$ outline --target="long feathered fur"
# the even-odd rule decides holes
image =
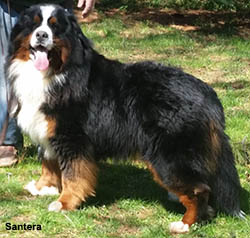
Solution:
[[[232,215],[241,216],[239,200],[241,187],[228,137],[224,132],[225,124],[223,108],[214,90],[199,79],[176,68],[149,61],[130,64],[124,64],[114,60],[107,59],[94,50],[90,42],[82,33],[73,16],[58,7],[61,17],[65,17],[67,24],[61,37],[70,45],[70,53],[67,59],[58,71],[51,69],[46,76],[50,79],[49,84],[41,88],[42,99],[38,109],[40,118],[47,118],[54,123],[53,131],[46,138],[36,141],[46,148],[47,144],[58,159],[61,171],[67,177],[72,171],[72,163],[81,157],[90,161],[96,161],[110,157],[117,159],[123,159],[139,153],[142,159],[150,165],[156,180],[164,187],[177,194],[182,199],[185,206],[186,198],[195,203],[195,197],[201,202],[197,205],[200,210],[205,210],[198,215],[206,217],[207,210],[207,203],[214,208]],[[11,83],[13,91],[21,105],[22,112],[24,93],[18,90],[17,85],[21,77],[17,71],[13,72],[12,67],[15,58],[13,58],[20,45],[16,37],[22,35],[22,21],[18,21],[12,33],[10,52],[7,65],[7,76]],[[34,129],[27,129],[28,133],[32,134]],[[20,19],[27,17],[25,12]]]

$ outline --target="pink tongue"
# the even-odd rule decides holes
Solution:
[[[35,55],[34,66],[35,66],[37,70],[42,71],[47,69],[49,65],[49,61],[47,56],[47,52],[43,51],[36,51]]]

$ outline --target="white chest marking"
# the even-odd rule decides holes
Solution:
[[[15,75],[16,78],[14,82],[14,90],[19,102],[21,103],[21,109],[18,115],[17,121],[22,130],[29,135],[32,141],[43,146],[45,148],[49,148],[48,136],[47,135],[48,123],[44,114],[40,110],[41,105],[45,102],[45,97],[46,89],[48,86],[49,81],[45,77],[45,73],[39,71],[33,66],[33,62],[30,60],[26,62],[19,60],[14,60],[12,64],[9,69],[10,75]]]

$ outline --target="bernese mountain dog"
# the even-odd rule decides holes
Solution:
[[[210,218],[214,211],[221,211],[234,216],[243,216],[239,201],[241,187],[228,137],[224,132],[225,124],[223,108],[214,90],[204,82],[176,68],[149,61],[125,64],[115,60],[108,59],[98,53],[82,32],[73,14],[57,5],[42,4],[30,7],[22,13],[11,34],[9,53],[6,65],[6,76],[10,86],[10,113],[16,114],[18,124],[30,137],[32,141],[44,148],[44,157],[42,161],[42,177],[36,182],[32,181],[26,187],[33,195],[54,194],[60,192],[60,197],[49,205],[49,211],[73,210],[78,208],[87,197],[95,195],[95,187],[97,182],[98,166],[97,160],[108,158],[119,159],[130,158],[135,155],[145,162],[157,183],[177,196],[186,209],[182,221],[170,223],[170,230],[174,233],[188,232],[191,225],[198,221]]]

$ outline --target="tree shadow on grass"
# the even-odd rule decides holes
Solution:
[[[127,24],[131,19],[131,22],[142,21],[146,21],[172,27],[190,34],[194,37],[196,36],[192,34],[196,32],[206,36],[207,35],[214,34],[218,36],[227,37],[238,36],[248,41],[250,34],[250,17],[248,13],[240,12],[224,12],[201,10],[190,10],[182,11],[165,9],[155,8],[144,8],[137,11],[129,12],[120,16]],[[120,13],[116,9],[106,10],[105,13],[106,16],[112,16]]]
[[[112,164],[100,163],[100,170],[98,178],[98,184],[96,190],[96,196],[89,198],[83,206],[93,205],[98,206],[109,205],[114,203],[118,200],[123,199],[137,199],[142,200],[149,203],[153,201],[159,202],[166,210],[179,213],[184,213],[185,209],[180,203],[172,202],[168,200],[168,192],[164,189],[154,182],[151,173],[147,169],[139,168],[131,165],[125,164]]]
[[[147,19],[158,23],[165,26],[173,25],[178,26],[183,26],[183,28],[179,28],[188,31],[192,31],[192,30],[201,32],[206,33],[221,33],[230,35],[238,33],[237,32],[238,27],[248,29],[250,29],[250,20],[249,15],[244,13],[222,12],[216,12],[200,10],[193,10],[180,12],[172,10],[173,11],[152,11],[148,14],[143,15],[137,14],[137,19]],[[193,26],[192,28],[187,26]]]

